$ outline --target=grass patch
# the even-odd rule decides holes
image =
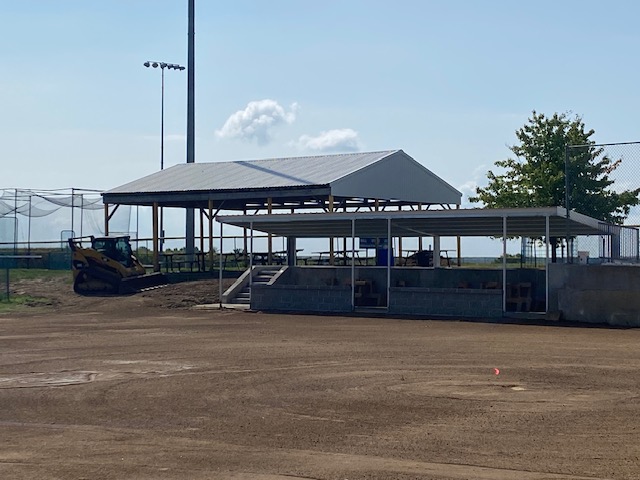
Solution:
[[[9,276],[10,282],[21,280],[44,279],[67,278],[72,279],[72,274],[70,270],[59,270],[37,269],[9,269]],[[0,276],[0,282],[4,281],[6,272],[2,272]]]
[[[0,295],[0,314],[23,310],[27,308],[39,307],[43,307],[51,305],[51,303],[48,299],[40,297],[35,297],[27,295],[16,295],[10,297],[8,302],[5,295]]]
[[[6,270],[0,268],[0,313],[5,313],[52,305],[51,300],[47,298],[34,296],[28,294],[28,288],[19,288],[20,292],[13,292],[7,297]],[[29,282],[52,281],[62,284],[72,284],[72,272],[64,270],[32,269],[9,269],[9,287],[13,291],[14,284],[23,281]]]

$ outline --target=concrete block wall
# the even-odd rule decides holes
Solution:
[[[493,282],[502,283],[502,271],[494,269],[440,269],[405,267],[393,269],[391,275],[391,286],[394,287],[403,285],[407,287],[438,288],[459,288],[461,284],[465,284],[467,288],[481,289],[482,283]]]
[[[502,284],[503,278],[501,269],[460,268],[450,269],[445,268],[439,269],[432,269],[409,267],[402,267],[391,270],[392,287],[397,286],[401,283],[409,287],[442,288],[459,288],[464,283],[465,288],[480,289],[484,283],[495,282]],[[524,268],[507,269],[507,283],[530,282],[534,284],[539,284],[544,292],[545,273],[543,269]]]
[[[561,311],[563,320],[590,323],[603,323],[620,326],[640,326],[640,266],[628,265],[605,265],[551,264],[549,270],[549,284],[550,288],[549,311]]]
[[[345,285],[351,277],[351,271],[349,267],[321,266],[312,266],[310,267],[290,267],[290,276],[278,283],[285,282],[290,285],[319,286],[326,286]]]
[[[502,318],[502,290],[461,289],[406,287],[401,288],[393,287],[390,292],[390,298],[389,313],[395,314],[425,316],[436,315],[476,318]]]
[[[425,316],[434,315],[474,318],[499,318],[503,316],[502,289],[481,289],[481,285],[486,282],[502,283],[502,272],[498,270],[396,268],[391,271],[391,284],[389,314]],[[317,267],[292,267],[275,284],[268,286],[256,285],[252,286],[251,307],[256,310],[302,311],[317,312],[344,313],[352,311],[351,286],[351,267]],[[386,268],[371,268],[356,268],[356,278],[372,281],[377,292],[386,294]],[[544,272],[532,270],[508,271],[508,281],[532,281],[544,290]],[[465,288],[456,288],[464,284]]]
[[[352,311],[351,288],[346,286],[306,285],[259,285],[253,284],[251,294],[251,308],[255,310],[276,311],[346,313]]]

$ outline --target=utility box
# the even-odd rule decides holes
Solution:
[[[584,265],[588,264],[589,256],[589,252],[587,251],[578,251],[578,263],[582,265]]]

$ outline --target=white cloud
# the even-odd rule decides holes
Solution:
[[[227,120],[220,130],[216,130],[215,135],[219,138],[238,138],[251,141],[255,140],[259,144],[263,145],[268,143],[271,139],[270,130],[274,127],[281,124],[290,124],[295,120],[298,107],[296,103],[292,104],[288,112],[276,101],[269,99],[252,101],[247,104],[246,108],[233,113]]]
[[[463,194],[462,199],[462,208],[469,208],[480,207],[482,204],[471,204],[468,200],[470,196],[476,196],[476,188],[478,185],[475,180],[470,180],[459,186],[456,188]]]
[[[297,148],[323,152],[349,151],[348,152],[358,151],[360,148],[358,133],[351,129],[348,128],[344,129],[335,129],[321,132],[318,136],[302,135],[297,142],[291,142]]]
[[[476,188],[486,183],[486,165],[480,165],[473,170],[471,179],[460,185],[456,188],[463,194],[461,207],[466,208],[478,208],[482,207],[482,203],[471,203],[468,199],[472,196],[476,196]]]

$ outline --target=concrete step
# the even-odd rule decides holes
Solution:
[[[261,270],[260,273],[252,278],[252,283],[258,285],[263,285],[269,283],[272,279],[280,270],[279,268],[272,268],[274,269]],[[250,304],[251,299],[251,295],[250,286],[246,285],[235,297],[229,301],[234,304]]]
[[[274,277],[271,275],[267,275],[261,274],[254,277],[253,278],[253,282],[256,283],[267,283]]]
[[[266,269],[260,271],[260,274],[273,276],[274,275],[276,274],[281,270],[277,269]]]
[[[232,305],[233,304],[242,304],[249,305],[250,303],[250,299],[240,298],[241,297],[237,297],[231,300]]]

